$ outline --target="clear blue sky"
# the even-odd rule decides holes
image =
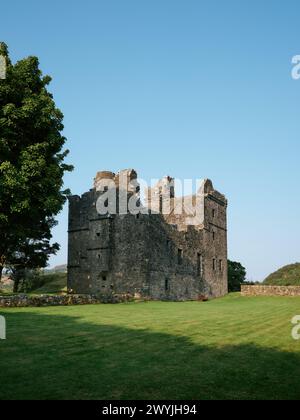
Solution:
[[[300,112],[300,82],[291,78],[291,57],[300,53],[299,19],[300,13],[300,0],[203,1],[199,0],[151,0],[21,1],[11,0],[1,4],[0,39],[8,43],[13,61],[32,54],[39,57],[42,70],[53,77],[51,88],[57,104],[65,114],[65,133],[71,153],[68,159],[77,169],[64,180],[73,193],[79,194],[89,189],[96,171],[102,169],[117,170],[128,167],[134,167],[145,180],[168,174],[179,178],[212,178],[216,188],[225,193],[229,200],[229,257],[246,265],[249,279],[258,280],[282,265],[300,260],[299,186],[300,182],[299,154]],[[60,225],[54,230],[54,239],[61,243],[62,251],[50,261],[52,265],[66,262],[67,226],[67,209],[59,216]]]

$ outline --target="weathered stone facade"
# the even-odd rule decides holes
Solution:
[[[273,285],[275,286],[269,285],[242,285],[241,288],[241,292],[242,296],[300,296],[300,286],[279,286]]]
[[[190,209],[185,209],[182,214],[178,214],[183,198],[175,197],[172,178],[165,177],[153,188],[146,191],[146,206],[141,206],[135,214],[122,214],[128,212],[120,211],[121,202],[125,195],[126,206],[132,199],[139,203],[139,189],[136,171],[126,170],[116,174],[109,172],[99,172],[95,179],[94,188],[81,196],[71,196],[69,202],[69,245],[68,268],[68,288],[70,292],[81,293],[130,293],[153,299],[166,300],[196,300],[203,296],[210,298],[222,296],[227,293],[227,199],[215,190],[210,180],[204,180],[197,194],[190,197]],[[117,214],[100,215],[96,208],[98,199],[109,192],[112,185],[106,180],[111,180],[116,184],[117,198],[116,202]],[[126,178],[126,188],[120,182]],[[189,224],[192,216],[195,224]],[[169,211],[163,211],[169,205]]]

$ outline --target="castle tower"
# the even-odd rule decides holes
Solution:
[[[168,214],[172,211],[175,195],[175,182],[173,177],[166,176],[160,180],[154,187],[150,187],[146,189],[145,194],[146,200],[146,206],[154,213],[164,214]]]
[[[196,194],[185,197],[175,197],[174,178],[167,176],[158,181],[156,185],[146,190],[146,203],[149,211],[133,213],[128,211],[127,205],[139,197],[139,188],[137,174],[133,169],[126,169],[116,173],[108,171],[98,172],[94,180],[94,188],[81,196],[73,196],[69,198],[69,227],[68,288],[70,292],[109,295],[116,293],[124,293],[139,294],[153,299],[172,300],[195,300],[204,295],[209,298],[224,296],[227,292],[227,199],[216,190],[210,180],[204,180]],[[116,212],[106,211],[101,213],[97,204],[101,200],[107,200],[109,193],[116,193]],[[190,205],[181,212],[176,213],[177,204],[184,202],[187,197]],[[119,210],[123,199],[125,207]],[[197,223],[190,223],[193,218]]]

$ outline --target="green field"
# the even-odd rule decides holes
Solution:
[[[300,298],[263,297],[243,298],[235,294],[205,303],[195,302],[175,303],[157,302],[86,306],[10,309],[0,310],[7,320],[7,341],[0,341],[0,399],[300,399],[300,341],[294,341],[291,337],[291,318],[300,313]]]

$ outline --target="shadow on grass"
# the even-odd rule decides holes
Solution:
[[[169,334],[112,325],[100,325],[85,322],[80,318],[68,316],[37,314],[29,312],[15,313],[6,312],[9,327],[7,340],[0,342],[0,399],[176,399],[300,399],[300,355],[252,345],[227,346],[218,348],[196,344],[187,338]]]

